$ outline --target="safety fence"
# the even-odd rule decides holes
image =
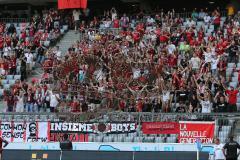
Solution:
[[[7,23],[24,23],[29,22],[32,20],[29,18],[0,18],[0,22]]]
[[[196,152],[127,152],[119,151],[121,152],[107,151],[57,151],[31,150],[33,151],[25,150],[4,150],[3,155],[3,160],[57,160],[78,160],[82,158],[86,160],[112,160],[114,156],[114,160],[150,160],[154,159],[159,160],[196,160],[197,156]],[[199,160],[208,160],[210,155],[206,152],[200,152],[199,156]]]
[[[216,119],[221,119],[232,120],[236,119],[240,117],[240,112],[232,113],[167,113],[133,112],[127,112],[115,111],[111,111],[107,109],[101,109],[100,111],[94,112],[72,113],[63,113],[65,112],[53,113],[41,112],[31,113],[27,112],[23,113],[16,113],[12,112],[4,113],[0,113],[0,121],[13,120],[21,121],[42,120],[60,121],[77,122],[82,122],[95,121],[104,122],[108,121],[113,122],[119,121],[117,122],[126,121],[133,121],[137,122],[146,121],[152,122],[157,121],[169,121],[167,120],[176,121],[184,120],[205,121],[213,121]]]

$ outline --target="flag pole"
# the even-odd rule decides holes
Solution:
[[[199,149],[197,149],[197,160],[199,160]]]

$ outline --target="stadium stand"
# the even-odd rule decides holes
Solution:
[[[158,13],[133,15],[120,14],[113,8],[100,17],[96,17],[89,22],[81,22],[79,28],[80,40],[73,43],[66,53],[61,51],[58,46],[47,48],[52,44],[68,29],[67,25],[61,26],[57,19],[52,21],[53,16],[57,17],[57,12],[52,10],[44,17],[34,17],[31,23],[17,24],[11,25],[2,23],[2,36],[3,40],[1,66],[1,88],[0,93],[6,103],[6,112],[18,112],[20,118],[48,120],[72,120],[76,117],[75,121],[136,121],[140,124],[144,121],[165,121],[169,119],[173,121],[184,120],[214,120],[217,116],[216,135],[224,143],[230,134],[234,134],[238,126],[238,120],[231,119],[231,115],[237,117],[240,107],[239,82],[240,64],[239,53],[240,17],[239,13],[232,16],[226,17],[217,9],[210,13],[193,11],[189,17],[183,17],[174,11]],[[89,136],[89,141],[98,142],[160,142],[175,143],[179,138],[175,135],[143,135],[140,127],[137,133],[110,135],[93,134]],[[26,73],[30,75],[35,63],[41,66],[44,73],[41,77],[30,82],[26,81]],[[34,53],[32,54],[27,50],[18,55],[18,51],[22,46]],[[10,113],[9,117],[4,114],[3,119],[19,118]],[[15,34],[19,42],[14,45]],[[35,44],[30,45],[32,40]]]

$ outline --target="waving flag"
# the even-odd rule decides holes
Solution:
[[[58,9],[70,9],[79,8],[83,9],[87,8],[87,0],[58,0]]]
[[[201,151],[202,148],[202,144],[200,138],[198,138],[197,137],[196,144],[198,151]]]

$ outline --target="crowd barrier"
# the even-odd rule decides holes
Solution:
[[[152,122],[155,121],[165,121],[170,119],[171,121],[186,120],[200,120],[211,121],[217,119],[238,119],[240,116],[240,112],[230,113],[175,113],[161,113],[139,112],[117,112],[119,111],[112,112],[104,110],[100,110],[100,111],[93,112],[75,113],[63,113],[65,112],[57,113],[49,113],[45,112],[33,113],[25,112],[27,113],[0,113],[0,121],[33,121],[37,120],[42,121],[59,121],[82,122],[87,122],[90,120],[94,120],[103,122],[106,121],[110,122],[113,121],[113,122],[120,121],[118,122],[125,121],[129,121],[129,119],[133,120],[137,122],[148,121]]]
[[[195,152],[126,152],[104,151],[57,151],[31,150],[32,151],[26,150],[4,150],[3,155],[3,160],[82,160],[80,159],[89,160],[112,160],[114,156],[114,160],[167,160],[196,160],[197,158],[197,153]],[[208,160],[209,158],[209,154],[205,152],[200,152],[199,156],[199,160]]]
[[[23,23],[30,22],[30,18],[0,18],[0,22],[9,23]]]

